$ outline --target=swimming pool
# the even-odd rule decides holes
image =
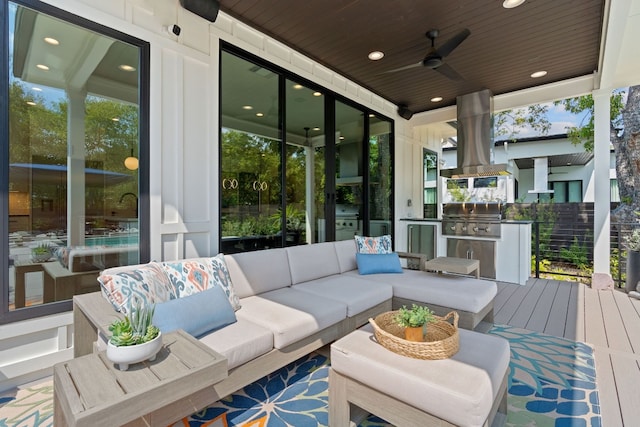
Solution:
[[[85,246],[112,246],[133,245],[137,245],[139,242],[139,237],[137,233],[129,233],[125,234],[106,236],[85,236]]]

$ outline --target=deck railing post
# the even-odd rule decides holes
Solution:
[[[534,223],[535,239],[535,276],[536,278],[540,278],[540,240],[539,225],[539,221],[535,221]]]

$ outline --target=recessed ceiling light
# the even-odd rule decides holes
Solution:
[[[443,100],[443,97],[439,96],[435,97],[434,97],[429,100],[432,102],[439,102]]]
[[[115,117],[111,119],[111,120],[115,122],[119,122],[119,118]]]
[[[124,64],[123,64],[118,67],[118,68],[122,70],[127,72],[131,72],[136,71],[136,68],[130,65]]]
[[[315,92],[314,91],[313,96],[319,97],[322,96],[322,93],[320,92]]]
[[[532,73],[531,76],[533,78],[539,78],[544,76],[547,75],[547,71],[542,70]]]
[[[250,105],[245,105],[241,107],[243,108],[241,109],[247,110],[251,110],[254,108]]]
[[[368,54],[368,58],[371,60],[376,61],[381,59],[384,57],[384,53],[380,51],[373,51]]]
[[[255,114],[257,115],[255,116],[259,117],[263,117],[264,115],[263,113],[259,112]]]
[[[344,140],[346,138],[344,136],[340,136],[339,138],[340,140]]]
[[[300,84],[294,84],[293,87],[293,89],[298,90],[300,90],[304,88],[304,86]]]
[[[41,70],[48,71],[49,69],[49,67],[43,64],[37,64],[36,67]]]
[[[50,37],[45,37],[44,40],[47,43],[51,45],[55,45],[56,46],[60,44],[60,43],[57,39]]]
[[[32,101],[26,101],[27,104],[33,106],[37,105],[36,102]]]
[[[321,128],[319,127],[315,127],[311,130],[316,131],[320,131]]]
[[[524,0],[504,0],[503,3],[503,7],[509,9],[517,7],[521,5],[526,1]]]
[[[39,87],[33,87],[32,90],[37,92],[41,92],[43,90]]]

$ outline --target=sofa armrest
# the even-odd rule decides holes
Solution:
[[[427,260],[427,256],[425,254],[406,252],[396,252],[400,258],[406,258],[407,262],[407,268],[413,270],[420,270],[425,271],[424,266]]]

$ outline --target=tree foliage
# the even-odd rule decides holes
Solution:
[[[640,210],[640,153],[638,147],[640,136],[640,86],[630,86],[625,103],[625,91],[616,91],[610,98],[611,106],[609,136],[609,142],[613,145],[615,152],[617,182],[622,204],[611,213],[616,222],[637,222],[636,212]],[[587,151],[593,151],[594,143],[594,102],[592,96],[586,95],[557,102],[574,114],[585,112],[589,113],[587,123],[569,129],[569,136],[575,144],[583,143]]]
[[[594,142],[594,101],[592,95],[583,95],[585,96],[576,97],[554,102],[554,105],[562,105],[566,111],[576,115],[584,114],[582,122],[577,126],[567,128],[568,136],[574,145],[578,145],[582,143],[586,151],[593,152]],[[623,102],[624,96],[624,92],[617,92],[612,94],[610,99],[611,105],[610,119],[613,127],[617,129],[624,125],[622,123],[621,113],[624,106]]]
[[[548,105],[542,104],[534,104],[523,108],[510,110],[506,110],[495,113],[493,118],[494,122],[494,135],[496,139],[500,138],[515,141],[521,130],[527,127],[538,132],[543,135],[547,134],[552,126],[547,117],[548,109]]]

